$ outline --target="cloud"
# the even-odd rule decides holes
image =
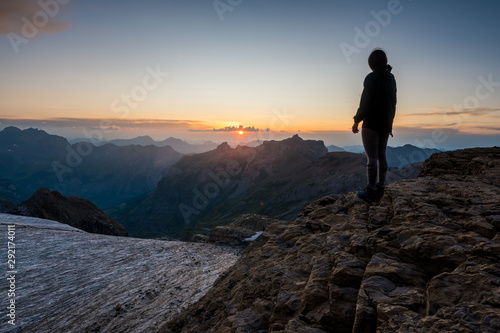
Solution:
[[[436,116],[455,115],[459,115],[480,116],[489,115],[496,112],[499,112],[500,110],[499,108],[459,108],[461,109],[453,108],[419,108],[416,110],[424,111],[428,112],[423,112],[406,114],[406,116]]]
[[[196,130],[194,129],[190,131],[200,131],[221,132],[237,132],[241,131],[248,132],[256,132],[254,133],[261,132],[269,132],[270,130],[269,128],[262,130],[249,125],[248,127],[241,125],[237,126],[227,126],[223,128],[217,128],[201,130]]]
[[[426,136],[433,136],[433,133],[444,131],[449,135],[460,135],[462,132],[458,128],[454,127],[442,126],[438,126],[430,124],[418,124],[420,125],[406,126],[394,125],[394,135],[417,136],[425,137]]]
[[[474,127],[481,130],[492,131],[496,131],[500,132],[500,126],[496,127],[490,126],[476,126],[478,127]]]
[[[10,117],[0,117],[0,125],[7,126],[34,127],[36,128],[43,127],[78,128],[97,129],[105,131],[117,131],[129,129],[151,129],[174,128],[190,128],[199,125],[200,121],[182,120],[145,119],[107,119],[85,118],[63,118],[65,117],[57,118],[37,119]]]
[[[51,2],[47,1],[23,0],[4,0],[0,2],[0,35],[7,35],[13,33],[23,36],[23,32],[29,31],[29,35],[41,33],[48,34],[59,33],[67,30],[69,26],[68,22],[53,20],[66,5],[62,5],[55,1]],[[27,27],[29,25],[36,28],[36,32],[32,29]]]

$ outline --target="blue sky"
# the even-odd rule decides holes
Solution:
[[[493,145],[500,140],[500,26],[498,1],[431,1],[417,0],[361,1],[284,1],[242,0],[200,1],[166,1],[19,0],[1,2],[0,12],[0,129],[6,126],[35,127],[68,137],[83,137],[93,132],[95,137],[113,138],[149,135],[158,140],[173,136],[188,140],[209,139],[216,141],[249,141],[253,139],[281,139],[298,133],[305,138],[323,139],[326,144],[348,145],[360,143],[360,137],[349,132],[359,101],[363,79],[369,71],[366,59],[373,48],[380,47],[386,51],[398,83],[398,108],[392,145],[412,144],[450,148]],[[212,130],[239,126],[260,128],[261,132],[238,133]],[[36,34],[29,30],[29,23],[37,29]]]

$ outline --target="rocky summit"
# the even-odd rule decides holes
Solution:
[[[261,236],[248,247],[234,266],[219,277],[214,286],[202,299],[162,327],[162,332],[284,332],[288,333],[361,332],[500,332],[500,177],[500,147],[437,153],[424,163],[417,179],[402,181],[389,185],[380,203],[369,204],[357,198],[355,193],[327,196],[307,206],[294,222],[276,222],[267,226]]]

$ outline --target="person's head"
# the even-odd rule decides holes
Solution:
[[[386,69],[388,65],[388,62],[386,54],[382,49],[376,49],[371,52],[371,53],[368,59],[368,63],[370,67],[373,71],[382,69]]]

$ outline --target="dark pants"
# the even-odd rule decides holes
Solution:
[[[368,186],[375,189],[377,184],[378,185],[383,187],[385,183],[388,166],[386,156],[386,151],[389,135],[389,133],[380,133],[374,130],[367,128],[362,128],[362,138],[363,144],[367,158],[367,172]]]

